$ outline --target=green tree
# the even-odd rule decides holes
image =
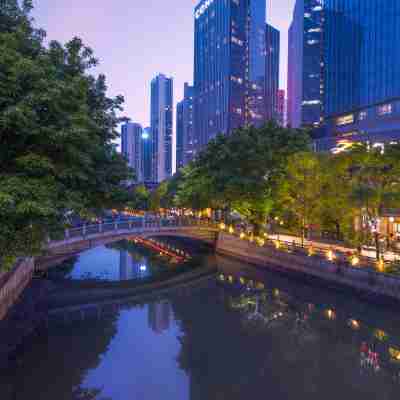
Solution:
[[[122,109],[123,97],[109,98],[104,76],[93,77],[89,73],[90,68],[98,64],[91,50],[77,37],[64,45],[51,41],[47,49],[43,44],[44,31],[34,29],[29,13],[32,7],[31,2],[26,0],[21,8],[16,0],[6,0],[0,3],[0,257],[0,265],[9,264],[15,256],[33,254],[39,251],[47,235],[56,228],[61,228],[65,212],[71,210],[86,215],[102,208],[115,206],[126,199],[126,193],[119,183],[130,176],[124,159],[115,151],[113,142],[118,136],[116,128],[120,121],[116,114]]]

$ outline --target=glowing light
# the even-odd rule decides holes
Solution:
[[[312,245],[310,248],[309,246],[308,252],[308,256],[310,256],[310,257],[314,255],[315,253],[315,251]]]
[[[358,321],[353,319],[351,319],[350,321],[349,319],[349,324],[351,328],[355,330],[359,330],[360,329],[360,325]]]
[[[224,223],[221,223],[219,226],[221,230],[225,230],[226,226]]]
[[[149,133],[145,132],[143,132],[141,137],[143,137],[141,138],[145,140],[149,139],[150,136]]]
[[[141,265],[140,267],[140,271],[145,272],[147,269],[148,268],[144,265]]]
[[[245,280],[242,276],[240,279],[240,283],[243,285],[247,282]]]
[[[240,235],[240,239],[243,239],[241,240],[245,239],[246,235],[242,232]]]
[[[254,242],[254,238],[252,234],[249,238],[249,242],[252,243]]]
[[[385,270],[385,263],[383,259],[380,259],[377,263],[377,270],[380,272],[384,272]]]
[[[234,229],[231,225],[229,228],[229,233],[232,234],[234,233]]]
[[[274,242],[276,249],[280,249],[281,247],[281,245],[280,240],[279,242],[278,240]]]
[[[328,309],[325,314],[326,314],[327,318],[330,320],[334,320],[336,317],[336,315],[334,311],[330,309]]]
[[[360,261],[360,258],[357,256],[353,256],[351,260],[352,267],[353,266],[355,266],[359,265]]]
[[[330,261],[334,261],[336,257],[333,251],[334,250],[329,250],[327,253],[327,259]]]

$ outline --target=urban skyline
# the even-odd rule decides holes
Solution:
[[[133,3],[126,0],[121,0],[118,7],[111,3],[102,4],[101,9],[96,1],[88,0],[83,3],[76,0],[61,0],[56,3],[49,0],[34,0],[34,15],[36,25],[45,28],[49,38],[64,42],[77,35],[83,39],[84,43],[93,48],[101,63],[97,70],[106,74],[110,95],[122,94],[125,98],[124,114],[143,126],[148,126],[150,119],[148,105],[150,101],[150,83],[152,78],[159,73],[174,77],[175,94],[174,99],[174,108],[183,99],[184,82],[193,83],[193,51],[194,24],[193,11],[199,0],[176,0],[166,3],[155,0],[150,0],[145,3]],[[267,21],[281,32],[281,64],[280,87],[286,90],[287,38],[287,33],[291,19],[295,0],[267,0]],[[172,48],[179,49],[179,61],[177,64],[177,51],[168,51]],[[104,26],[113,26],[113,30],[104,30]],[[137,57],[138,50],[141,55],[139,64]],[[131,20],[137,21],[132,25]],[[142,16],[136,20],[137,15]]]

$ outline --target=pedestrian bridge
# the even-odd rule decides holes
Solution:
[[[88,225],[72,229],[66,229],[63,238],[58,240],[49,240],[45,248],[47,255],[51,257],[75,253],[98,246],[114,242],[126,238],[138,236],[143,238],[167,236],[184,237],[202,241],[214,247],[218,236],[218,229],[216,225],[197,220],[185,219],[178,218],[174,219],[160,219],[149,221],[144,218],[137,218],[133,220],[112,223]]]

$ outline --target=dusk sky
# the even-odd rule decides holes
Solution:
[[[87,46],[91,46],[100,62],[98,70],[107,76],[110,95],[122,94],[125,98],[125,115],[145,126],[149,125],[150,91],[150,81],[157,73],[161,72],[174,78],[174,91],[175,103],[182,99],[184,81],[193,82],[193,28],[194,24],[193,9],[199,0],[34,0],[36,25],[46,29],[49,38],[64,42],[75,36],[81,37]],[[267,21],[281,31],[281,87],[286,89],[287,51],[287,32],[292,15],[295,0],[267,0]]]

